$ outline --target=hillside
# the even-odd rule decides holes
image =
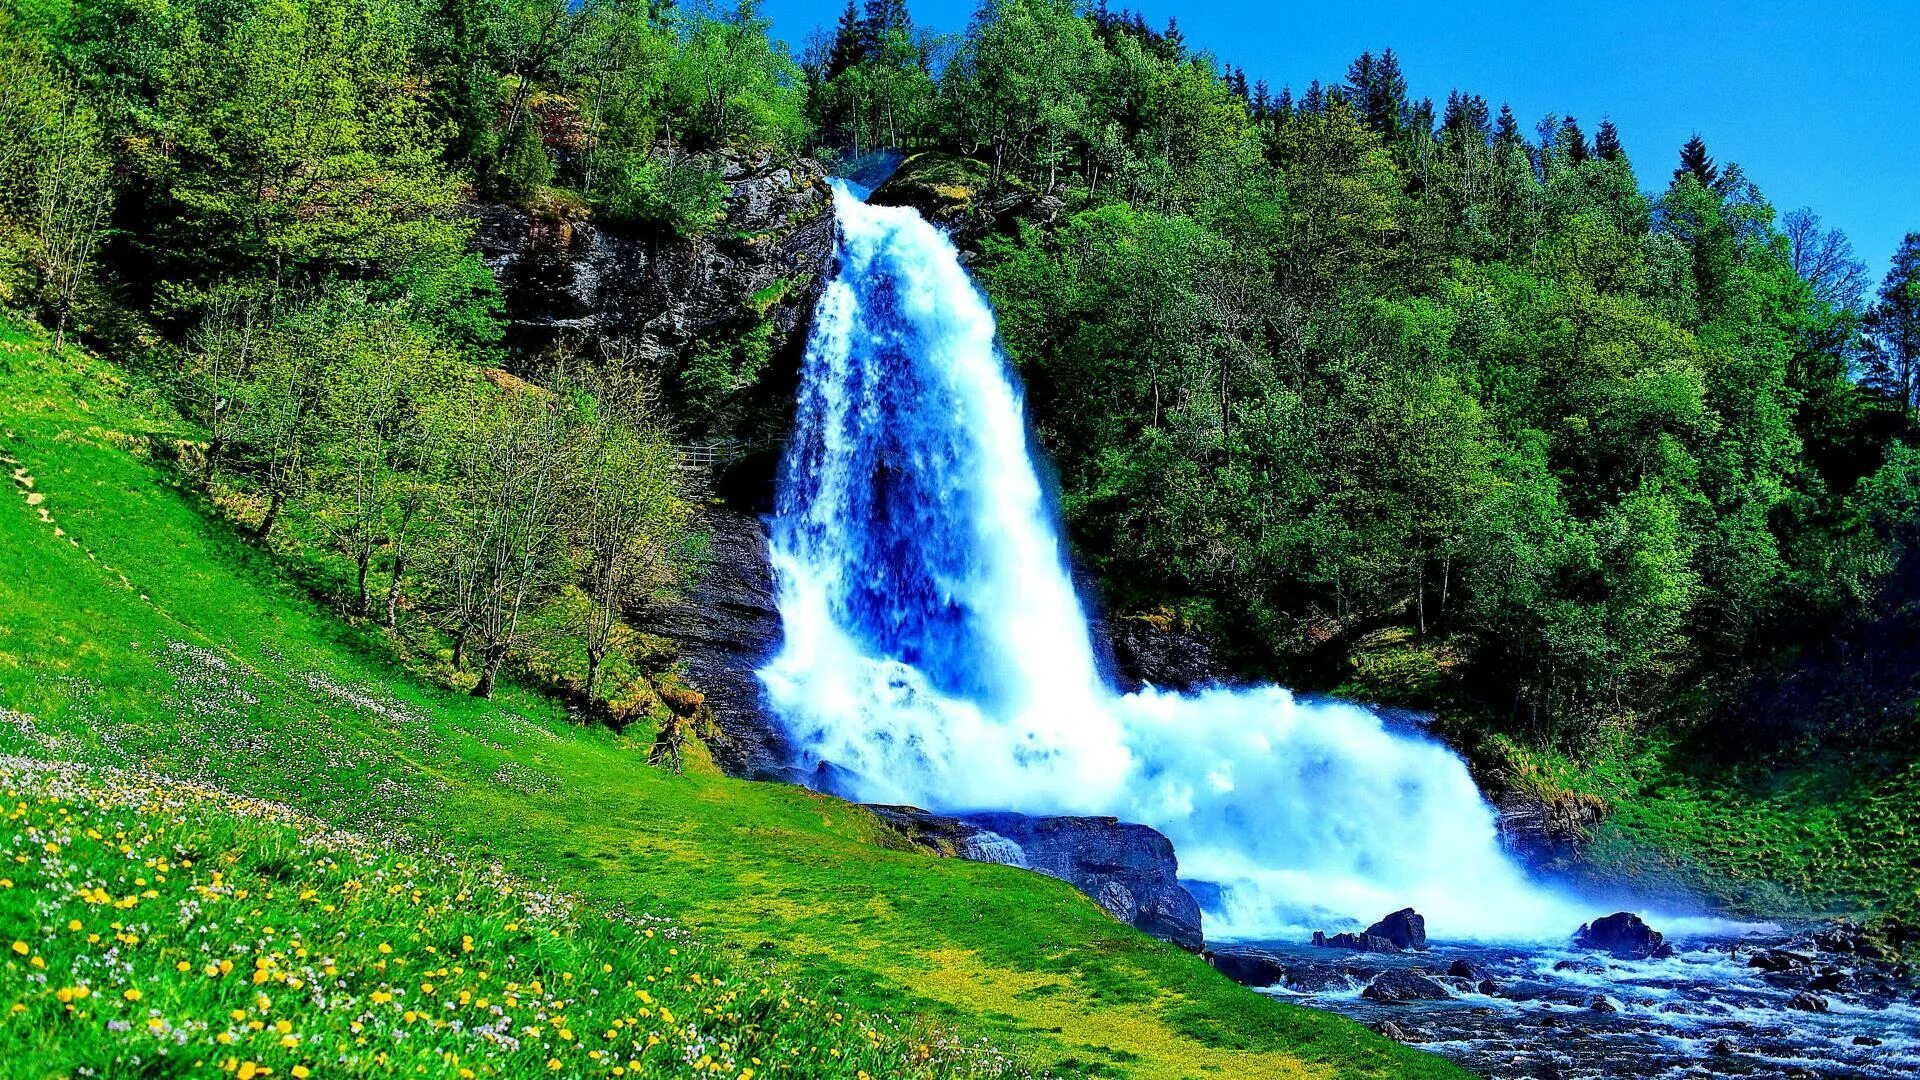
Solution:
[[[619,734],[571,726],[558,702],[503,683],[494,702],[441,689],[399,667],[383,638],[323,612],[274,560],[210,513],[164,459],[197,433],[160,407],[154,392],[120,368],[15,325],[0,337],[0,423],[17,493],[0,512],[0,549],[12,571],[0,579],[1,753],[162,776],[292,808],[330,826],[413,849],[456,853],[470,875],[491,863],[544,889],[577,897],[582,910],[672,918],[712,949],[710,970],[795,981],[795,993],[879,1017],[917,1017],[945,1034],[940,1069],[1150,1076],[1211,1074],[1378,1076],[1453,1075],[1441,1060],[1401,1048],[1346,1021],[1238,989],[1197,959],[1112,922],[1070,886],[1031,873],[902,851],[863,809],[797,788],[732,781],[692,767],[683,776],[646,766],[646,724]],[[35,943],[45,932],[47,909],[5,906],[5,938]],[[565,953],[591,963],[606,936],[569,930]],[[16,1015],[4,1029],[7,1042],[41,1037]],[[151,992],[202,977],[159,969]],[[257,827],[222,817],[218,830]]]

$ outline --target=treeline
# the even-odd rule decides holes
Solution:
[[[1566,747],[1713,716],[1734,739],[1824,732],[1823,716],[1756,717],[1755,689],[1911,594],[1901,574],[1920,497],[1913,440],[1920,236],[1911,237],[1876,296],[1845,238],[1804,210],[1781,216],[1737,165],[1717,165],[1699,138],[1661,165],[1637,167],[1615,125],[1551,115],[1525,127],[1510,109],[1463,90],[1442,104],[1412,99],[1394,53],[1361,55],[1339,82],[1276,91],[1189,48],[1175,24],[1152,30],[1136,15],[1057,0],[987,0],[959,42],[915,36],[891,3],[870,3],[814,54],[817,131],[849,149],[887,142],[939,147],[980,160],[987,192],[1029,192],[1026,212],[985,232],[976,269],[999,308],[1007,347],[1027,380],[1038,433],[1058,464],[1072,535],[1121,610],[1167,603],[1225,636],[1251,662],[1318,685],[1417,701],[1469,699],[1519,733]]]
[[[334,553],[346,609],[374,620],[431,622],[484,687],[524,625],[611,610],[579,507],[610,496],[593,463],[619,457],[653,515],[631,532],[641,592],[673,578],[685,509],[662,455],[674,423],[702,413],[697,381],[675,385],[675,416],[643,391],[660,373],[607,355],[555,359],[553,386],[526,387],[500,376],[501,297],[470,245],[466,200],[511,200],[550,217],[594,216],[674,238],[708,233],[720,222],[726,157],[927,148],[1015,211],[978,235],[977,273],[995,299],[1043,441],[1057,462],[1072,536],[1120,610],[1167,604],[1227,637],[1248,662],[1312,684],[1426,702],[1465,695],[1518,732],[1564,745],[1709,715],[1751,731],[1755,690],[1920,594],[1913,540],[1920,515],[1920,237],[1911,237],[1878,290],[1843,237],[1803,210],[1781,216],[1737,165],[1715,163],[1706,145],[1633,150],[1613,124],[1551,115],[1531,124],[1472,92],[1414,101],[1393,53],[1361,56],[1339,80],[1274,91],[1129,13],[1062,0],[986,0],[963,35],[928,34],[899,0],[862,0],[792,58],[751,2],[720,8],[613,0],[9,0],[0,29],[0,302],[151,365],[209,434],[205,479],[254,528]],[[620,634],[604,614],[567,632],[582,657]]]

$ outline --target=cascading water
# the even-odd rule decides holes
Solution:
[[[1102,678],[1050,505],[1032,461],[1020,396],[995,345],[995,320],[946,237],[909,209],[872,206],[843,186],[838,192],[839,270],[819,304],[804,363],[795,432],[780,479],[771,543],[784,631],[784,648],[761,673],[772,704],[809,761],[832,763],[856,797],[939,809],[1108,814],[1158,827],[1174,841],[1185,876],[1222,885],[1226,909],[1210,920],[1209,936],[1266,936],[1415,905],[1441,936],[1498,939],[1564,937],[1583,917],[1570,901],[1533,885],[1499,850],[1493,816],[1458,757],[1436,743],[1389,730],[1376,715],[1353,705],[1301,701],[1281,687],[1119,695]]]

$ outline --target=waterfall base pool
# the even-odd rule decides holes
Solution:
[[[1656,961],[1621,960],[1579,950],[1436,944],[1428,951],[1381,955],[1352,953],[1295,943],[1244,943],[1220,948],[1269,955],[1287,970],[1284,981],[1261,992],[1350,1017],[1381,1031],[1391,1024],[1407,1041],[1496,1080],[1673,1077],[1836,1078],[1866,1080],[1920,1075],[1920,991],[1892,967],[1816,952],[1802,938],[1776,934],[1682,940],[1674,957]],[[1366,997],[1365,987],[1383,972],[1424,972],[1446,989],[1445,997],[1388,1003]],[[1754,956],[1777,950],[1808,960],[1806,966],[1775,973],[1748,966]],[[1821,999],[1826,1011],[1806,1011],[1788,1004],[1804,993]]]

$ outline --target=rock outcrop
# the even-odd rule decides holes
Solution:
[[[1644,922],[1639,916],[1629,912],[1617,912],[1582,926],[1573,939],[1577,947],[1600,951],[1621,959],[1658,959],[1673,956],[1673,948],[1664,943],[1664,936]]]
[[[872,191],[868,201],[878,205],[909,206],[950,233],[964,254],[975,248],[980,237],[997,232],[1011,232],[1019,221],[1047,224],[1062,212],[1065,203],[1057,196],[1036,192],[1016,181],[1006,180],[1000,190],[992,190],[990,166],[976,159],[940,152],[923,152],[907,157],[884,183]]]
[[[1207,957],[1213,968],[1240,985],[1256,988],[1270,987],[1284,983],[1288,977],[1288,970],[1284,962],[1274,956],[1255,949],[1229,949],[1211,952]]]
[[[831,266],[834,230],[830,193],[822,166],[808,159],[785,163],[773,155],[726,153],[715,159],[726,187],[723,221],[707,234],[690,240],[535,214],[516,207],[486,204],[472,209],[478,221],[475,245],[500,283],[508,314],[507,345],[523,362],[560,345],[593,356],[610,353],[632,356],[670,372],[696,342],[721,340],[762,321],[771,327],[773,353],[793,355]],[[767,380],[769,405],[788,406],[793,379],[791,361]]]
[[[764,526],[758,516],[724,506],[712,506],[702,511],[701,522],[708,534],[707,560],[697,581],[676,601],[642,614],[635,620],[643,630],[674,640],[684,675],[703,692],[720,735],[708,741],[716,763],[732,777],[799,781],[790,766],[793,754],[783,727],[767,706],[756,672],[778,647],[781,630]]]
[[[1312,944],[1317,947],[1367,952],[1384,953],[1427,949],[1427,940],[1424,917],[1410,907],[1387,915],[1359,933],[1348,932],[1329,935],[1322,931],[1315,931],[1312,936]]]
[[[1362,996],[1377,1003],[1388,1004],[1417,1000],[1442,1000],[1452,997],[1446,987],[1428,976],[1415,972],[1395,969],[1382,972],[1362,991]]]
[[[1071,883],[1118,920],[1193,952],[1203,945],[1200,907],[1179,883],[1177,861],[1170,841],[1154,829],[1108,817],[1037,817],[1007,812],[951,817],[911,807],[877,806],[868,809],[907,839],[940,855],[1021,866]]]
[[[1392,942],[1399,950],[1423,950],[1427,948],[1427,938],[1424,917],[1411,908],[1405,908],[1385,916],[1366,930],[1367,935],[1380,937]]]

